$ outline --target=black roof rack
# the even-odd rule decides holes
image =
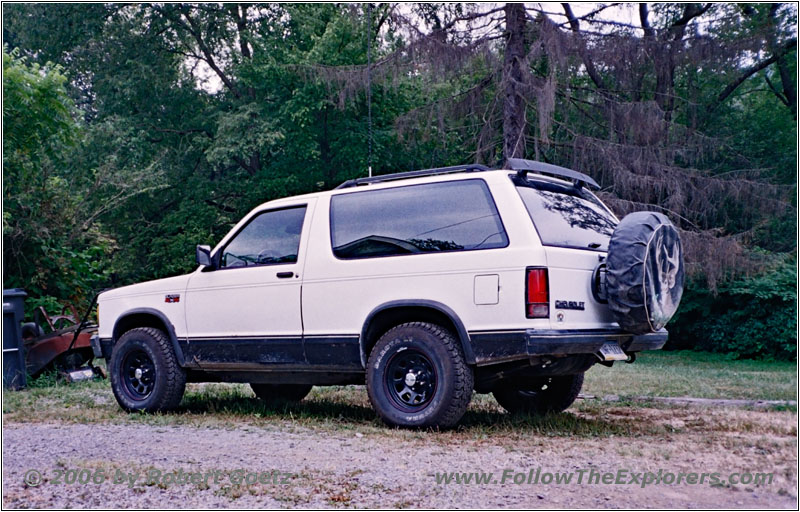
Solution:
[[[355,187],[362,185],[398,180],[462,172],[477,172],[490,170],[488,167],[480,164],[468,164],[463,165],[435,168],[405,172],[382,175],[366,178],[359,178],[348,180],[336,187],[336,189],[341,189]]]
[[[579,186],[585,184],[596,189],[600,188],[596,181],[587,175],[580,172],[551,164],[530,160],[514,158],[509,158],[506,163],[511,170],[515,170],[520,178],[525,179],[528,172],[550,175],[561,178],[569,178]]]

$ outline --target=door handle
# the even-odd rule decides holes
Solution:
[[[294,272],[290,271],[286,271],[288,272],[279,272],[275,275],[279,278],[290,278],[294,276]]]

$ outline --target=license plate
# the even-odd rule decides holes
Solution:
[[[617,342],[607,342],[601,347],[599,352],[604,361],[626,360],[628,357],[625,353],[620,347]]]

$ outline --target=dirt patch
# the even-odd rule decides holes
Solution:
[[[593,395],[579,395],[578,399],[592,400],[594,399],[606,402],[618,402],[623,400],[641,402],[658,402],[667,404],[680,405],[712,406],[723,407],[737,407],[744,408],[765,409],[785,407],[797,407],[797,402],[793,400],[761,400],[739,399],[720,399],[688,397],[663,397],[641,396],[627,397],[623,398],[617,395],[608,395],[601,397],[597,397]]]
[[[620,435],[616,429],[574,436],[548,431],[547,424],[515,430],[494,430],[476,425],[445,433],[396,431],[373,426],[330,429],[312,428],[284,418],[256,424],[243,423],[225,428],[186,425],[5,423],[3,435],[3,505],[16,508],[91,507],[161,508],[166,507],[313,507],[594,508],[797,508],[797,417],[796,413],[713,408],[659,409],[640,407],[605,407],[557,415],[556,425],[644,423],[650,427]],[[616,473],[620,468],[632,473],[718,473],[724,484],[642,484],[533,483],[531,475],[547,473]],[[103,470],[104,476],[121,472],[140,475],[132,486],[105,481],[99,484],[54,483],[55,472],[70,469]],[[243,471],[208,481],[183,483],[163,482],[166,474],[207,473],[212,470]],[[436,483],[437,473],[493,474],[493,483],[474,484]],[[733,473],[773,473],[772,483],[731,484],[727,479]],[[22,482],[29,469],[41,470],[46,480],[35,488]],[[248,474],[277,474],[266,482],[238,482]],[[526,474],[524,483],[498,482],[507,469],[511,475]],[[161,481],[146,483],[146,473],[153,470],[161,471]]]

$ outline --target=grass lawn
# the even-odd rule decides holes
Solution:
[[[597,364],[587,372],[583,392],[601,397],[606,395],[679,397],[684,396],[703,398],[784,400],[797,400],[797,362],[772,362],[745,360],[727,360],[724,355],[701,352],[681,351],[673,352],[655,351],[641,353],[634,364],[615,363],[612,369]]]
[[[22,422],[117,423],[139,422],[152,425],[200,425],[226,428],[244,424],[267,424],[275,421],[316,428],[353,429],[383,431],[384,427],[372,409],[364,386],[316,387],[305,401],[273,410],[255,397],[246,384],[189,384],[179,409],[165,414],[127,414],[120,409],[114,398],[108,380],[67,384],[46,376],[32,382],[27,391],[3,391],[3,420]],[[688,396],[710,398],[796,400],[796,364],[747,361],[729,361],[712,354],[681,352],[661,352],[642,355],[634,364],[615,364],[613,368],[595,366],[587,374],[583,393],[600,396],[616,394],[622,398],[640,396]],[[475,395],[460,428],[471,435],[543,433],[550,435],[625,435],[660,432],[664,426],[626,419],[624,415],[610,422],[607,417],[611,411],[624,410],[630,406],[580,399],[567,413],[542,417],[515,417],[504,413],[490,395]],[[648,404],[649,408],[673,410],[675,414],[697,414],[690,409],[682,410],[669,405]]]

